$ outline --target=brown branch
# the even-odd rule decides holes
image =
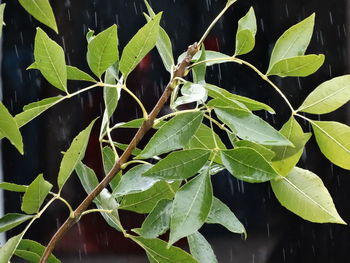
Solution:
[[[110,172],[106,176],[86,198],[82,202],[76,209],[74,212],[74,217],[68,218],[52,237],[43,254],[40,263],[46,263],[57,243],[63,236],[74,224],[78,222],[81,215],[90,205],[94,199],[109,183],[119,171],[121,167],[130,157],[132,152],[143,137],[152,127],[154,122],[160,111],[164,106],[171,94],[173,89],[178,83],[177,77],[184,77],[186,73],[186,69],[190,63],[193,57],[198,50],[198,45],[195,43],[188,47],[187,54],[186,56],[178,66],[174,72],[173,76],[158,101],[149,115],[148,119],[144,121],[142,125],[137,132],[124,152],[114,165]]]

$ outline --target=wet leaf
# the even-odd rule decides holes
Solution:
[[[170,225],[170,230],[169,245],[171,245],[180,239],[196,232],[204,223],[208,216],[212,205],[213,195],[212,185],[208,171],[205,171],[181,187],[177,192],[174,199]]]
[[[23,197],[21,208],[22,211],[28,214],[34,214],[38,212],[45,199],[49,193],[52,188],[52,185],[44,179],[42,174],[40,174],[28,187]]]
[[[201,104],[207,100],[207,90],[200,84],[194,84],[190,82],[188,82],[182,86],[181,91],[182,96],[178,97],[174,103],[174,106],[177,107],[180,105],[186,104],[194,102],[197,102]]]
[[[0,117],[1,115],[0,122],[0,137],[6,137],[11,143],[11,144],[15,146],[18,151],[22,154],[24,153],[23,148],[23,141],[22,136],[19,130],[19,128],[15,120],[4,105],[3,105],[1,101],[0,102]]]
[[[282,60],[293,57],[300,56],[304,55],[307,48],[310,42],[312,35],[314,26],[315,14],[313,14],[308,17],[302,21],[286,30],[282,35],[277,41],[272,52],[270,60],[269,68],[267,72],[269,72],[276,63]]]
[[[206,50],[205,52],[206,60],[210,60],[207,62],[206,61],[206,66],[211,66],[217,64],[225,63],[231,61],[232,61],[231,56],[229,56],[227,55],[216,51]],[[198,51],[192,58],[191,62],[196,62],[199,58],[201,54],[201,51]],[[186,56],[187,52],[183,52],[178,58],[178,65]]]
[[[33,218],[33,216],[32,215],[28,215],[16,213],[9,213],[5,215],[0,219],[0,232],[5,232],[16,227],[17,226],[27,221],[28,220]]]
[[[275,63],[272,67],[267,73],[267,75],[277,75],[281,77],[305,77],[310,75],[314,73],[324,64],[325,56],[321,54],[322,55],[308,55],[293,57],[281,60]]]
[[[15,252],[15,255],[27,261],[28,262],[34,263],[38,263],[39,262],[42,255],[44,253],[45,247],[37,242],[30,240],[26,239],[22,239],[17,248]],[[60,263],[61,261],[56,258],[52,253],[48,258],[47,263]]]
[[[344,169],[350,170],[350,127],[344,124],[336,122],[330,121],[313,121],[311,122],[316,139],[318,145],[321,151],[331,162]]]
[[[346,224],[339,215],[335,207],[332,199],[328,191],[325,187],[321,179],[315,174],[310,171],[296,167],[285,177],[280,177],[279,179],[271,181],[272,189],[280,203],[289,210],[306,220],[317,223],[333,223]]]
[[[0,183],[0,189],[1,189],[14,192],[25,192],[27,190],[28,186],[24,185],[20,185],[12,183],[5,182],[1,182],[3,183]]]
[[[68,179],[78,163],[83,159],[89,139],[91,131],[96,119],[91,122],[89,126],[78,134],[73,140],[68,150],[64,154],[63,159],[62,159],[58,176],[57,181],[60,191]]]
[[[102,150],[102,157],[104,170],[105,174],[108,174],[110,172],[118,158],[112,148],[108,146],[105,146]],[[121,171],[117,173],[109,184],[110,185],[112,190],[118,185],[121,179],[122,173],[122,171]]]
[[[211,151],[199,149],[194,149],[192,150],[186,150],[173,152],[157,163],[150,169],[143,174],[143,177],[164,180],[183,180],[191,177],[197,173],[206,163],[210,155]]]
[[[156,44],[158,38],[159,32],[159,24],[162,14],[161,12],[155,16],[144,26],[137,32],[125,47],[120,61],[120,70],[126,80],[128,75],[132,72],[142,59],[146,56],[148,52],[152,50]]]
[[[200,63],[196,67],[195,65],[192,69],[193,78],[193,82],[196,83],[204,85],[205,83],[206,67],[206,63],[202,63],[199,62],[205,61],[206,59],[206,54],[204,45],[202,45],[200,57],[196,61],[196,63]]]
[[[198,231],[188,236],[187,238],[189,245],[190,251],[194,258],[195,258],[199,261],[197,262],[206,263],[216,263],[218,262],[213,250],[211,246],[207,240],[206,240]]]
[[[81,70],[76,67],[67,65],[67,79],[70,80],[87,81],[95,83],[97,82],[95,79],[88,74]]]
[[[61,46],[58,45],[55,41],[51,40],[45,32],[41,29],[37,27],[36,37],[35,35],[34,51],[35,65],[37,69],[39,69],[42,74],[48,82],[57,88],[67,93],[67,71],[64,52]]]
[[[221,157],[226,168],[232,175],[241,180],[252,183],[259,183],[268,181],[277,177],[278,176],[277,172],[273,169],[266,159],[255,150],[250,148],[243,147],[239,148],[236,148],[232,150],[221,151]]]
[[[57,33],[58,33],[57,25],[56,22],[54,14],[49,1],[47,0],[19,0],[19,2],[26,11],[39,21],[52,29]]]
[[[250,52],[254,48],[255,44],[255,37],[257,29],[256,19],[255,14],[253,7],[251,7],[248,12],[244,17],[240,19],[238,23],[238,27],[236,37],[236,45],[235,56],[238,55],[242,55]]]
[[[101,78],[101,75],[112,65],[119,59],[119,58],[117,28],[116,24],[111,26],[94,37],[88,44],[87,61],[90,68],[95,75],[99,78]]]
[[[97,186],[99,182],[96,176],[94,171],[90,168],[84,164],[80,161],[79,161],[75,168],[75,170],[79,179],[87,194],[91,193],[96,186]]]
[[[142,159],[151,158],[151,157],[174,150],[182,148],[188,143],[197,130],[203,118],[203,113],[199,112],[189,112],[187,113],[179,114],[164,124],[153,136],[140,154],[135,158]]]
[[[317,87],[314,91],[310,93],[298,110],[299,111],[315,114],[323,114],[331,112],[341,107],[350,100],[350,75],[343,75],[345,76],[336,77],[323,83]]]
[[[259,144],[254,143],[249,141],[243,140],[239,141],[234,142],[234,146],[237,147],[246,147],[254,149],[256,151],[268,161],[272,161],[271,160],[275,155],[275,153],[269,149]]]
[[[0,262],[10,262],[10,260],[12,257],[18,245],[23,237],[25,233],[26,232],[23,232],[19,234],[10,238],[0,249]]]

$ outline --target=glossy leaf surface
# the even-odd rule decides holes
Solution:
[[[88,74],[76,67],[67,65],[67,78],[68,80],[72,80],[87,81],[96,83],[97,81],[92,77]]]
[[[195,258],[199,261],[197,262],[206,263],[216,263],[218,262],[213,250],[211,246],[208,241],[204,238],[204,236],[197,231],[197,232],[194,233],[188,236],[187,238],[189,245],[190,251],[194,258]]]
[[[251,7],[248,12],[244,17],[240,19],[238,23],[238,27],[236,37],[236,46],[235,55],[241,55],[245,54],[249,52],[254,48],[255,44],[255,36],[257,29],[256,19],[255,14],[253,7]]]
[[[15,252],[15,255],[27,261],[28,262],[35,263],[39,262],[40,259],[43,253],[44,253],[45,247],[37,242],[30,240],[26,239],[22,239],[17,248]],[[48,259],[46,263],[60,263],[61,261],[57,259],[54,255],[51,254]]]
[[[7,190],[7,191],[20,192],[24,192],[26,191],[28,186],[24,185],[20,185],[6,182],[2,182],[1,184],[0,182],[0,189]]]
[[[296,167],[285,177],[281,177],[280,179],[271,181],[272,189],[280,203],[289,210],[306,220],[317,223],[333,223],[346,224],[339,215],[335,207],[332,199],[328,191],[319,177],[310,171]]]
[[[254,149],[256,151],[267,160],[270,161],[275,155],[275,153],[267,148],[259,144],[254,143],[249,141],[243,140],[239,141],[234,142],[234,146],[237,147],[246,147]]]
[[[0,232],[4,232],[16,227],[17,226],[27,221],[28,220],[33,218],[33,216],[29,215],[22,214],[16,213],[9,213],[5,215],[0,219]]]
[[[98,184],[99,183],[94,171],[90,168],[84,164],[81,161],[76,165],[75,170],[82,185],[87,194],[88,194],[93,191],[93,190]]]
[[[12,257],[18,245],[23,237],[24,233],[25,232],[23,232],[19,234],[10,238],[0,249],[0,262],[6,263],[10,262],[10,260]]]

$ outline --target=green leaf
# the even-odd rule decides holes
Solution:
[[[201,104],[207,100],[207,95],[208,93],[206,89],[200,84],[194,84],[190,82],[187,82],[187,83],[183,85],[181,89],[181,93],[183,96],[178,97],[174,103],[175,108],[179,106],[180,105],[186,104],[194,102],[197,102]]]
[[[96,176],[94,171],[90,168],[84,164],[80,161],[81,162],[78,162],[75,168],[75,172],[76,172],[79,179],[87,194],[91,193],[96,186],[97,186],[99,182]]]
[[[251,141],[259,144],[266,145],[288,145],[292,146],[291,142],[289,141],[269,124],[257,116],[248,111],[238,109],[222,108],[216,108],[215,112],[220,120],[226,124],[232,131],[237,133],[237,136],[242,139]]]
[[[195,260],[192,256],[183,250],[177,247],[172,246],[168,247],[166,242],[162,240],[158,239],[147,239],[140,237],[135,237],[133,236],[130,238],[143,248],[146,252],[151,262],[160,263],[200,263]]]
[[[249,141],[243,140],[239,141],[234,142],[234,146],[237,147],[247,147],[255,150],[256,151],[267,160],[270,161],[275,155],[275,153],[269,149],[259,144],[254,143]]]
[[[221,99],[225,101],[227,101],[227,103],[234,103],[238,101],[239,102],[246,106],[249,110],[254,111],[261,110],[265,110],[273,114],[276,112],[270,107],[270,106],[260,102],[253,100],[249,98],[230,93],[226,90],[210,84],[206,84],[205,87],[208,91],[208,95],[211,97]]]
[[[331,112],[341,107],[350,100],[350,75],[343,75],[345,76],[336,77],[323,83],[316,88],[313,92],[311,92],[297,111],[300,111],[315,114],[323,114]]]
[[[52,188],[52,185],[44,179],[42,174],[40,174],[28,187],[23,197],[21,208],[22,211],[28,214],[34,214],[38,212],[46,197],[49,193]]]
[[[57,88],[67,93],[67,71],[64,52],[61,46],[49,38],[47,34],[41,29],[37,27],[37,30],[35,38],[34,51],[35,65],[37,69],[39,69],[42,74],[48,82]]]
[[[2,35],[2,31],[4,23],[4,18],[3,20],[4,16],[4,10],[6,5],[7,4],[4,3],[0,4],[0,38]]]
[[[294,147],[286,146],[275,146],[270,149],[275,152],[275,156],[272,160],[272,165],[279,174],[284,176],[288,174],[298,162],[303,152],[305,144],[307,143],[311,136],[311,133],[304,133],[301,127],[294,117],[292,116],[286,124],[281,128],[280,133],[286,137],[290,141],[293,143]]]
[[[8,213],[0,219],[0,232],[4,232],[14,228],[19,225],[27,221],[28,220],[33,218],[33,216],[32,215],[28,215],[16,213]]]
[[[13,184],[13,183],[2,182],[1,184],[0,182],[0,189],[1,189],[14,192],[25,192],[27,190],[28,186],[24,185]]]
[[[55,97],[53,97],[44,99],[40,101],[31,103],[27,105],[23,108],[24,111],[16,115],[14,118],[17,123],[18,127],[22,127],[33,119],[40,115],[42,113],[62,100],[65,97],[59,96]]]
[[[128,145],[129,144],[124,144],[116,142],[114,142],[114,144],[117,148],[122,150],[125,151],[127,149]],[[141,153],[141,149],[140,149],[136,147],[132,152],[132,155],[136,156],[137,155]]]
[[[142,176],[143,174],[149,170],[152,166],[153,165],[146,164],[142,164],[134,167],[130,169],[127,173],[122,176],[120,182],[117,187],[113,190],[113,195],[116,197],[122,196],[135,193],[142,192],[143,192],[149,189],[156,184],[159,180],[157,179]]]
[[[3,105],[1,101],[0,102],[0,117],[1,115],[0,122],[0,135],[1,137],[5,137],[10,141],[12,145],[14,145],[21,154],[25,153],[24,152],[23,149],[23,145],[22,136],[19,130],[19,128],[15,120],[4,105]]]
[[[172,201],[164,199],[165,200],[160,200],[148,216],[147,216],[142,225],[141,228],[137,229],[133,229],[134,232],[140,235],[144,238],[156,238],[161,235],[165,233],[169,228],[170,220],[170,216],[172,208]]]
[[[346,224],[339,215],[334,205],[332,198],[319,177],[310,171],[295,167],[290,174],[285,177],[281,177],[277,180],[271,181],[272,189],[280,203],[289,210],[306,220],[317,223],[333,223]]]
[[[165,30],[161,27],[159,27],[159,33],[156,44],[157,49],[160,56],[167,71],[170,72],[172,71],[172,68],[174,64],[174,60],[173,56],[172,45],[171,41],[168,35]],[[146,6],[149,14],[149,16],[145,15],[148,23],[151,19],[151,18],[155,17],[155,14],[152,9],[150,5],[145,1]]]
[[[318,145],[321,151],[330,161],[338,166],[348,170],[350,170],[350,127],[344,124],[336,122],[330,121],[313,121],[311,122],[316,139]]]
[[[78,134],[73,140],[69,148],[65,153],[61,162],[60,168],[57,180],[58,185],[60,190],[61,190],[63,186],[66,182],[78,163],[83,159],[89,139],[90,133],[94,124],[96,119],[91,122],[89,126]]]
[[[275,63],[272,67],[267,73],[267,75],[277,75],[281,77],[305,77],[310,75],[314,73],[323,65],[325,58],[323,54],[319,55],[310,55],[298,56],[285,59],[279,61]]]
[[[44,253],[45,247],[37,242],[30,240],[26,239],[22,239],[17,248],[15,252],[15,255],[29,262],[33,263],[37,263],[40,259],[43,253]],[[47,261],[47,263],[60,263],[61,261],[57,259],[54,255],[51,254]]]
[[[251,7],[248,12],[244,17],[240,19],[238,23],[238,27],[236,37],[236,47],[235,56],[245,54],[249,52],[254,49],[255,43],[255,36],[257,31],[257,27],[255,13],[253,7]]]
[[[18,245],[23,237],[25,233],[26,232],[23,232],[19,234],[15,236],[14,236],[7,241],[0,249],[0,262],[6,263],[9,262],[13,255]]]
[[[211,224],[219,224],[223,226],[231,232],[233,233],[244,234],[246,238],[246,231],[243,225],[237,218],[231,210],[222,202],[218,199],[214,197],[212,207],[209,214],[207,220],[206,218],[206,223]]]
[[[201,123],[197,131],[193,136],[189,142],[185,147],[185,149],[202,149],[213,150],[217,147],[216,146],[215,142],[216,141],[217,145],[219,149],[226,149],[226,147],[221,140],[221,138],[213,131],[209,127],[202,123]],[[221,164],[222,164],[221,158],[219,155],[215,155],[214,162]],[[214,142],[214,138],[215,136],[215,140],[215,141]]]
[[[119,157],[117,156],[116,155],[112,148],[108,146],[105,146],[102,150],[102,154],[103,166],[105,174],[108,174],[111,170]],[[109,184],[110,185],[112,190],[118,185],[121,179],[122,173],[122,171],[118,172],[120,173],[117,173]]]
[[[191,177],[197,173],[206,163],[212,151],[201,149],[193,149],[191,150],[186,150],[173,152],[161,160],[150,169],[142,175],[145,177],[149,177],[154,179],[169,180],[183,180]]]
[[[269,68],[267,72],[269,72],[276,63],[282,60],[293,57],[300,56],[304,55],[307,48],[310,42],[312,35],[314,26],[315,14],[313,14],[308,17],[302,21],[286,30],[282,35],[277,41],[272,52],[270,60]]]
[[[206,66],[212,66],[212,65],[224,63],[232,61],[232,57],[227,55],[216,51],[206,50],[205,52],[206,60],[210,60],[207,62],[206,61]],[[201,51],[198,51],[192,58],[191,62],[196,62],[199,58],[201,54]],[[185,59],[187,52],[183,52],[178,58],[178,64],[181,63],[182,60]]]
[[[189,245],[190,251],[194,258],[198,260],[198,262],[205,263],[216,263],[218,262],[213,250],[211,246],[205,238],[204,238],[198,231],[188,236],[187,238]]]
[[[277,173],[264,157],[255,150],[250,148],[244,147],[236,148],[232,150],[221,151],[221,157],[226,168],[232,175],[241,180],[252,183],[259,183],[268,181],[277,177],[278,175]]]
[[[203,113],[199,112],[189,112],[187,113],[179,114],[164,124],[155,134],[149,141],[143,150],[136,158],[141,159],[151,158],[151,157],[174,150],[182,148],[186,145],[197,130],[203,118]]]
[[[57,33],[58,33],[57,25],[56,22],[54,14],[50,4],[48,0],[19,0],[19,2],[26,11],[39,21],[52,29]]]
[[[137,32],[125,47],[120,61],[120,69],[125,79],[135,68],[144,57],[148,53],[153,49],[156,44],[158,38],[159,30],[159,24],[161,17],[162,13],[159,13],[154,17],[144,26]]]
[[[152,211],[155,206],[160,200],[165,199],[171,199],[174,197],[175,193],[179,186],[179,183],[177,182],[170,184],[163,181],[158,182],[149,189],[143,192],[127,195],[123,199],[121,203],[120,208],[121,209],[132,211],[143,214],[144,213],[148,213]]]
[[[193,78],[193,82],[196,83],[204,85],[205,83],[206,65],[206,63],[202,63],[198,65],[193,67],[192,70]],[[203,43],[201,50],[201,54],[197,61],[195,62],[198,63],[206,60],[206,54],[204,45]]]
[[[96,83],[97,81],[92,77],[88,74],[81,70],[76,67],[67,65],[67,79],[69,80],[73,80],[86,81]]]
[[[210,176],[207,170],[181,187],[177,192],[174,199],[170,225],[170,230],[169,245],[171,245],[183,237],[193,234],[203,225],[209,214],[212,205],[213,195],[213,191]]]
[[[94,37],[88,44],[87,61],[90,68],[95,75],[99,78],[101,78],[101,75],[112,65],[119,59],[119,58],[117,28],[116,24],[111,26]]]

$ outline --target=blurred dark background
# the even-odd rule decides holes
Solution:
[[[248,238],[245,242],[241,236],[230,233],[220,226],[205,226],[201,231],[211,243],[220,262],[267,262],[271,263],[288,262],[314,262],[325,263],[346,262],[350,255],[350,231],[348,227],[329,224],[315,224],[304,221],[281,206],[274,196],[268,184],[248,184],[238,181],[229,174],[224,173],[213,178],[215,196],[229,205],[248,230]],[[13,114],[21,112],[23,106],[31,102],[59,94],[57,90],[52,87],[34,70],[25,70],[33,61],[33,43],[36,26],[40,26],[55,40],[64,47],[67,64],[76,66],[89,73],[86,61],[86,33],[89,27],[98,33],[112,24],[117,23],[121,51],[128,41],[145,22],[143,15],[145,8],[142,0],[67,0],[51,2],[55,12],[60,34],[55,33],[29,16],[16,1],[6,1],[5,19],[6,25],[3,36],[2,65],[3,101]],[[245,0],[237,2],[219,22],[208,37],[205,43],[207,49],[233,54],[238,19],[253,5],[257,17],[258,27],[256,46],[252,52],[243,57],[263,71],[267,69],[270,53],[277,38],[288,28],[316,11],[316,23],[314,35],[307,53],[326,54],[326,62],[316,74],[306,78],[272,78],[296,107],[317,85],[330,78],[349,73],[349,30],[350,2],[345,0],[331,1],[272,0],[260,1]],[[94,90],[53,107],[22,129],[26,154],[21,157],[5,139],[2,143],[4,180],[27,185],[40,173],[44,173],[45,178],[54,183],[61,159],[60,152],[67,149],[75,135],[103,110],[102,91]],[[85,218],[69,232],[57,249],[57,255],[69,257],[72,262],[78,261],[89,262],[89,258],[95,258],[95,262],[110,262],[106,259],[123,255],[123,262],[147,262],[142,251],[105,224],[100,215]],[[162,25],[171,37],[175,58],[185,51],[186,47],[199,39],[208,25],[225,4],[225,0],[151,0],[154,11],[164,11]],[[263,117],[279,129],[289,117],[289,110],[276,93],[249,69],[232,64],[225,64],[208,69],[207,83],[212,83],[231,91],[269,104],[279,113],[275,116],[261,113]],[[349,172],[334,166],[323,157],[312,139],[308,144],[299,166],[312,170],[321,177],[333,198],[339,213],[345,221],[350,222],[350,211],[348,206],[350,181]],[[128,87],[140,96],[149,110],[156,102],[169,78],[157,54],[154,50],[140,64],[129,79]],[[67,216],[67,210],[57,203],[32,229],[27,236],[45,244]],[[119,103],[113,122],[119,122],[142,116],[140,110],[129,97],[125,95]],[[99,171],[99,177],[103,176],[99,155],[96,151],[98,130],[94,130],[92,142],[88,149],[85,163]],[[75,205],[84,198],[84,193],[73,175],[64,189],[63,195]],[[350,124],[350,110],[348,104],[336,112],[318,117],[323,120],[331,119]],[[20,210],[20,198],[18,194],[6,193],[4,200],[6,212],[15,212]],[[124,212],[123,217],[127,225],[138,226],[144,217]],[[129,132],[118,132],[113,134],[117,141],[127,144],[133,135]],[[68,87],[70,91],[85,87],[83,83],[71,82]],[[311,128],[302,122],[305,132]]]

